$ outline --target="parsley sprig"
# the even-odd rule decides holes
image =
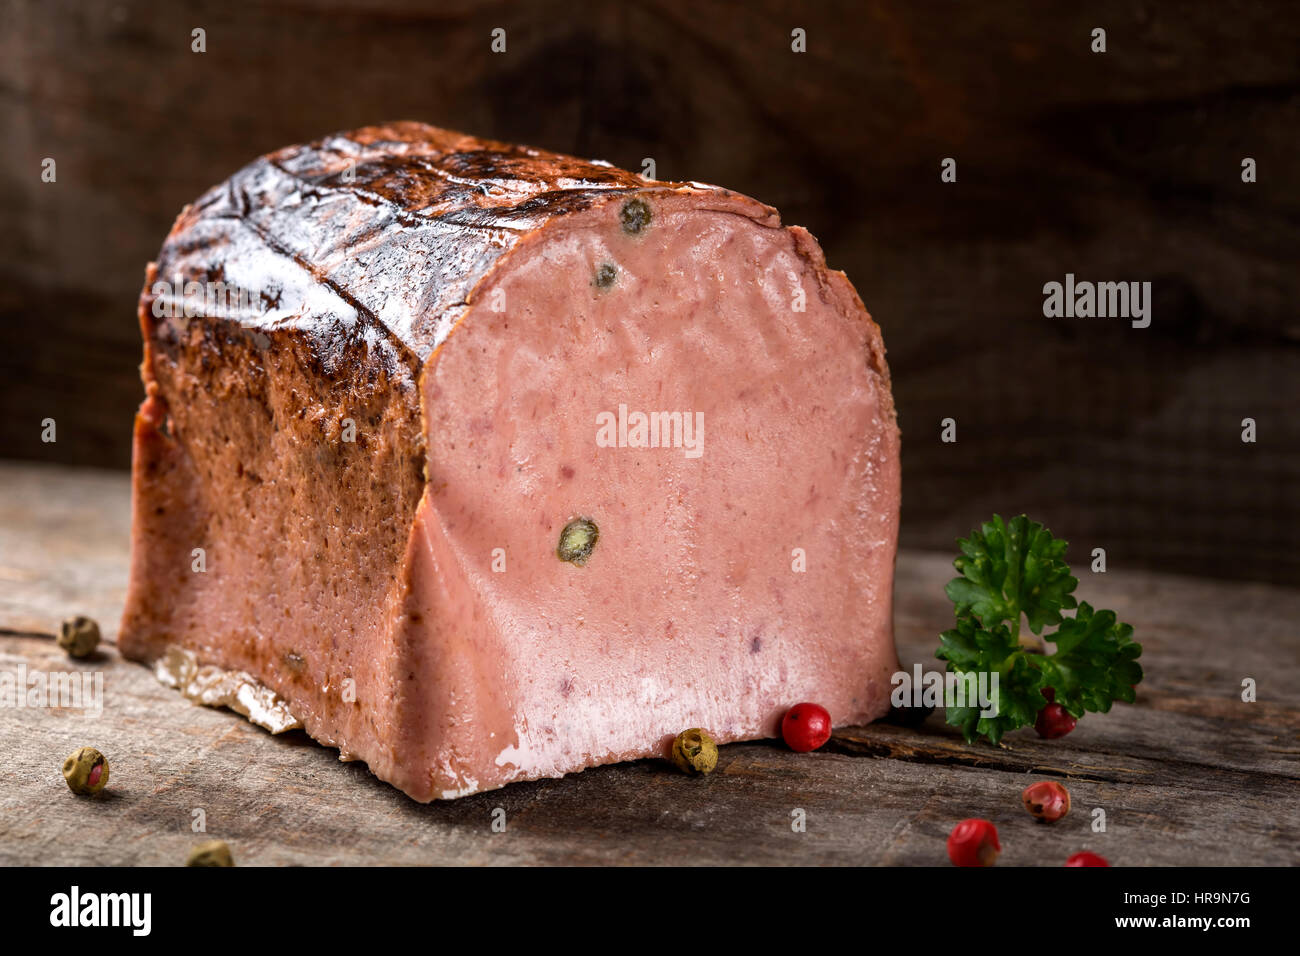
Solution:
[[[979,706],[947,707],[947,722],[960,729],[969,744],[983,735],[996,745],[1005,733],[1032,724],[1047,701],[1042,690],[1052,688],[1057,702],[1076,719],[1086,711],[1107,712],[1115,700],[1132,702],[1143,675],[1137,660],[1142,647],[1131,639],[1133,628],[1118,621],[1113,611],[1096,609],[1072,596],[1078,582],[1063,559],[1068,542],[1054,538],[1046,528],[1022,515],[1006,521],[997,515],[959,542],[962,554],[953,563],[960,575],[949,582],[945,592],[954,605],[957,626],[942,633],[936,657],[947,662],[947,670],[960,674],[999,673],[995,717],[981,717]],[[1055,644],[1055,653],[1044,654],[1022,645],[1020,635],[1022,619],[1036,636],[1048,626],[1059,627],[1042,639]],[[1071,618],[1061,614],[1074,609]]]

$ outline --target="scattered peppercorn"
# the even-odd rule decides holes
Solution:
[[[1069,734],[1075,727],[1077,723],[1076,718],[1070,715],[1061,704],[1051,701],[1040,711],[1035,722],[1035,728],[1040,737],[1047,739],[1055,739]]]
[[[593,283],[597,288],[603,289],[607,289],[613,286],[617,278],[617,268],[613,265],[609,263],[603,263],[596,271]]]
[[[71,658],[84,658],[95,652],[101,639],[100,628],[95,620],[82,616],[77,616],[63,620],[57,642],[59,647],[65,651]]]
[[[190,851],[186,861],[186,866],[197,867],[233,867],[234,863],[231,851],[227,843],[220,840],[210,840],[199,844]]]
[[[675,765],[684,772],[693,775],[710,773],[715,769],[718,757],[717,743],[703,730],[698,728],[691,728],[677,735],[672,745],[672,759]]]
[[[1064,865],[1067,867],[1109,867],[1110,865],[1106,859],[1094,853],[1088,851],[1084,851],[1075,854],[1068,858]]]
[[[1037,819],[1047,822],[1053,822],[1067,815],[1070,809],[1070,797],[1067,789],[1056,781],[1040,781],[1029,786],[1022,792],[1022,800],[1027,811]]]
[[[620,211],[620,220],[624,231],[631,235],[639,234],[649,225],[652,215],[650,207],[643,199],[631,199],[623,205]]]
[[[947,840],[947,851],[952,864],[963,867],[992,866],[1000,853],[1000,845],[996,828],[991,822],[983,819],[972,818],[961,821],[955,826]]]
[[[63,764],[62,772],[69,788],[75,793],[86,795],[97,794],[105,788],[109,779],[109,766],[103,754],[93,747],[82,747],[68,756]]]
[[[586,518],[578,518],[569,522],[562,531],[556,553],[560,559],[580,566],[584,565],[590,556],[598,539],[599,530],[594,522]]]
[[[782,735],[788,746],[796,752],[809,752],[817,749],[828,741],[832,731],[830,714],[818,704],[805,702],[796,705],[787,712],[782,721]]]

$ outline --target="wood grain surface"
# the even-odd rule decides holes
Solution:
[[[987,816],[1000,828],[1004,865],[1059,865],[1073,852],[1090,848],[1118,865],[1293,864],[1300,860],[1300,815],[1295,798],[1300,777],[1300,591],[1131,571],[1082,576],[1080,593],[1135,625],[1147,674],[1136,703],[1086,717],[1069,737],[1047,742],[1024,730],[1011,736],[1006,747],[968,746],[936,715],[916,729],[884,724],[840,729],[822,751],[799,756],[773,741],[726,745],[714,775],[688,779],[663,762],[650,760],[597,768],[561,779],[525,783],[451,802],[420,805],[296,731],[276,738],[231,713],[193,706],[109,646],[93,661],[69,661],[50,635],[64,615],[90,613],[112,638],[126,585],[128,482],[122,473],[0,463],[0,674],[91,672],[103,676],[102,713],[0,705],[0,745],[7,783],[0,790],[0,864],[179,864],[202,835],[191,828],[201,809],[208,836],[228,840],[240,864],[946,864],[944,840],[956,820]],[[952,612],[941,588],[952,573],[947,554],[905,551],[898,558],[896,624],[901,660],[927,662]],[[100,748],[111,762],[111,786],[96,799],[69,793],[59,772],[64,755],[82,744]],[[1021,809],[1019,793],[1029,782],[1050,777],[1066,783],[1074,800],[1071,814],[1055,825],[1039,825]],[[1241,681],[1258,681],[1258,702],[1241,702]],[[1096,807],[1106,813],[1105,833],[1090,828]],[[505,832],[491,829],[496,808],[505,811]],[[806,814],[806,832],[792,830],[793,813]]]

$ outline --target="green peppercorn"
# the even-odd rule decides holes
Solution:
[[[569,522],[562,531],[556,553],[560,560],[570,562],[578,566],[584,565],[590,556],[598,539],[599,531],[595,523],[588,518],[578,518]]]
[[[622,206],[620,212],[620,219],[623,230],[630,235],[640,234],[650,223],[652,216],[651,207],[643,199],[631,199]]]
[[[93,747],[83,747],[66,757],[62,771],[68,786],[74,793],[89,795],[97,794],[105,788],[109,779],[109,766],[103,754]]]
[[[217,840],[209,840],[195,846],[190,852],[186,862],[186,866],[199,867],[233,867],[234,863],[230,848],[225,841]]]
[[[77,616],[63,621],[57,641],[59,647],[65,651],[71,658],[86,658],[96,650],[101,638],[99,626],[94,620],[83,616]]]
[[[707,774],[715,769],[718,758],[718,751],[716,743],[703,729],[691,728],[679,734],[674,740],[672,748],[672,759],[675,765],[684,772],[692,775]]]
[[[592,284],[601,289],[607,289],[613,286],[617,278],[617,268],[608,262],[598,267]]]

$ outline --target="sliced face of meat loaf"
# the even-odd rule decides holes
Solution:
[[[721,742],[777,735],[783,710],[804,699],[822,703],[837,724],[870,721],[887,711],[894,655],[891,600],[899,505],[899,438],[880,333],[843,274],[827,269],[815,239],[754,200],[714,186],[649,181],[606,165],[404,122],[345,133],[259,159],[183,211],[149,272],[140,305],[146,397],[135,424],[132,578],[118,645],[127,656],[149,662],[180,646],[202,663],[246,673],[281,696],[308,733],[423,801],[665,752],[676,732],[702,726]]]

